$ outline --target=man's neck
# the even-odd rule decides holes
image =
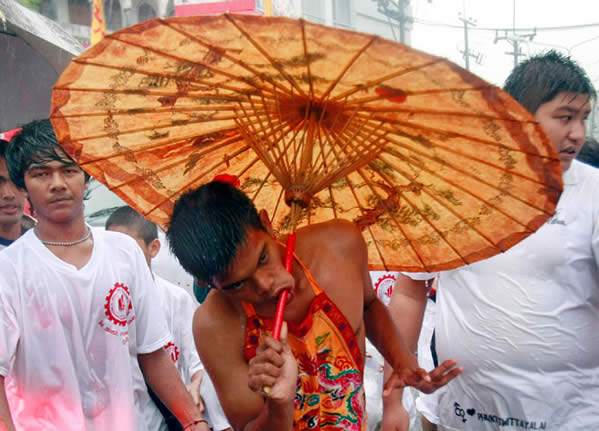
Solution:
[[[16,223],[4,224],[0,224],[0,237],[9,240],[16,240],[21,236],[22,232],[22,228],[20,220]]]
[[[39,220],[35,230],[37,236],[54,255],[63,261],[74,266],[79,270],[88,263],[92,255],[94,240],[89,227],[85,223],[83,216],[67,223],[51,223],[46,220]]]
[[[58,223],[40,218],[35,228],[36,234],[42,241],[63,242],[70,242],[80,240],[87,232],[87,228],[83,216],[82,216],[72,220],[62,223]]]

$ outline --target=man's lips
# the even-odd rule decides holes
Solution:
[[[15,205],[7,205],[5,206],[0,206],[0,212],[7,214],[13,214],[17,213],[20,209],[20,207]]]
[[[73,199],[66,197],[62,198],[54,199],[48,202],[51,204],[59,204],[65,202],[71,201]]]
[[[578,152],[576,149],[567,149],[559,151],[559,155],[560,159],[564,159],[569,160],[573,159],[577,156]]]
[[[283,289],[273,298],[272,302],[276,304],[277,304],[280,297],[284,291],[287,291],[287,299],[286,303],[289,303],[295,296],[295,295],[291,289]]]

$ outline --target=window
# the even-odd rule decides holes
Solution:
[[[152,6],[149,5],[145,3],[139,7],[138,14],[138,22],[142,22],[152,18],[158,17]]]
[[[333,5],[333,11],[334,25],[339,27],[352,28],[352,21],[351,17],[352,13],[352,9],[351,0],[334,0]]]
[[[321,0],[302,0],[302,9],[303,15],[307,20],[318,23],[323,24],[325,23],[324,12],[324,2]]]
[[[76,24],[81,25],[90,26],[91,20],[91,3],[87,0],[72,0],[68,2],[69,15],[71,24]]]
[[[108,31],[112,32],[122,28],[121,5],[119,0],[104,0],[103,5],[104,9],[104,13]]]

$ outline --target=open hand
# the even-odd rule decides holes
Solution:
[[[258,347],[255,357],[250,360],[248,374],[248,383],[251,390],[260,393],[274,401],[283,403],[291,402],[295,399],[297,378],[298,374],[297,367],[297,363],[287,342],[287,324],[284,322],[282,327],[280,341],[279,341],[268,335]]]
[[[381,431],[409,431],[410,418],[408,413],[402,405],[394,409],[384,409],[382,423],[381,427]]]
[[[203,372],[204,371],[200,370],[193,376],[190,384],[186,386],[188,391],[192,397],[194,402],[198,407],[202,414],[205,410],[204,404],[200,394],[200,390],[203,376]]]
[[[406,368],[399,370],[395,370],[385,384],[384,389],[383,396],[387,395],[395,388],[402,388],[406,386],[411,386],[424,393],[431,393],[445,385],[454,378],[461,374],[464,368],[456,367],[458,361],[452,360],[447,360],[433,370],[427,373],[423,368],[413,369]]]

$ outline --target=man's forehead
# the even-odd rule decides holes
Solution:
[[[561,92],[555,97],[553,101],[556,109],[577,110],[581,110],[590,111],[591,107],[591,96],[588,94]]]
[[[0,157],[0,177],[10,180],[7,163],[6,164],[6,159]]]
[[[257,261],[265,245],[266,238],[260,234],[265,232],[249,227],[247,233],[247,238],[238,247],[235,256],[227,269],[221,273],[214,276],[210,282],[213,287],[219,288],[249,277],[256,268]]]
[[[41,169],[53,167],[77,166],[75,162],[69,159],[64,159],[46,159],[36,160],[34,159],[28,167],[27,170],[37,169]]]
[[[49,164],[53,163],[54,164],[58,163],[61,166],[75,166],[76,162],[71,159],[63,149],[59,146],[55,146],[53,151],[44,152],[46,151],[36,153],[32,155],[30,164],[27,169],[31,169],[44,167]]]

